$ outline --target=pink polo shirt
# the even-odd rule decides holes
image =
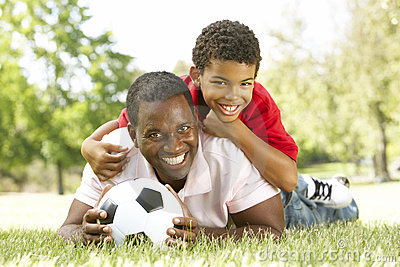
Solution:
[[[184,187],[177,194],[187,206],[192,214],[201,226],[221,228],[227,226],[229,213],[236,213],[245,210],[278,194],[279,190],[264,180],[256,169],[248,160],[240,149],[227,139],[210,136],[199,131],[199,148],[195,157]],[[85,166],[81,184],[75,195],[76,199],[90,206],[94,206],[100,196],[103,188],[108,184],[117,184],[131,178],[149,178],[157,180],[154,170],[137,148],[134,148],[126,127],[115,130],[104,137],[103,141],[115,144],[122,144],[131,148],[129,154],[131,158],[125,170],[119,175],[105,182],[101,182],[96,176],[88,164]]]

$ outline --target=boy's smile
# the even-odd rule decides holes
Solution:
[[[235,61],[230,61],[211,60],[211,64],[205,67],[202,74],[198,78],[204,100],[208,107],[213,110],[221,121],[226,122],[234,121],[238,117],[240,113],[251,101],[254,82],[256,65],[248,65],[244,63],[239,63]]]

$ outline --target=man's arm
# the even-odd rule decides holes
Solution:
[[[93,242],[94,243],[99,243],[104,239],[107,241],[112,241],[111,235],[111,229],[109,226],[97,224],[97,219],[104,219],[107,215],[105,211],[94,208],[78,200],[74,199],[70,207],[68,215],[65,221],[57,233],[66,240],[72,241],[75,243],[79,241],[79,240],[86,244]]]
[[[239,240],[245,232],[249,232],[251,231],[256,234],[258,238],[263,239],[267,235],[272,235],[276,239],[280,238],[285,228],[284,211],[280,194],[278,194],[273,197],[262,202],[243,211],[231,215],[232,218],[237,228],[228,230],[224,229],[204,228],[204,231],[207,236],[213,238],[220,238],[224,239],[228,237],[232,237]]]
[[[228,230],[224,228],[203,228],[198,226],[197,221],[190,213],[188,209],[175,192],[168,185],[167,187],[175,196],[181,205],[183,211],[184,217],[178,217],[174,218],[174,223],[176,227],[167,229],[167,234],[171,237],[167,239],[167,243],[171,245],[176,244],[181,244],[182,240],[185,244],[189,244],[195,241],[198,236],[198,231],[203,231],[207,237],[212,238],[226,239],[227,237],[231,237],[237,240],[241,238],[245,232],[249,232],[251,231],[256,234],[258,238],[262,239],[267,235],[271,235],[276,239],[280,238],[285,228],[284,211],[280,193],[262,202],[243,211],[231,215],[234,222],[237,228]]]
[[[114,120],[106,123],[102,125],[97,129],[88,137],[83,141],[81,148],[81,153],[86,160],[88,162],[99,179],[103,181],[107,180],[113,177],[121,172],[126,164],[128,160],[126,157],[127,153],[120,153],[123,152],[127,152],[128,148],[124,148],[120,146],[108,143],[104,143],[100,142],[104,136],[104,135],[108,134],[114,130],[118,129],[118,120]],[[112,153],[118,153],[117,155],[113,155]]]

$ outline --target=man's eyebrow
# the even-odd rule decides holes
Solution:
[[[156,128],[150,128],[153,127],[151,124],[149,128],[144,127],[146,128],[143,129],[143,133],[154,132],[158,132],[161,130]]]

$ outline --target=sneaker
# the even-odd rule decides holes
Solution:
[[[343,208],[347,206],[351,203],[352,199],[351,193],[348,187],[341,183],[336,179],[323,180],[314,178],[309,176],[304,176],[304,180],[307,182],[308,186],[307,198],[311,200],[324,206],[333,208],[338,209]]]
[[[344,185],[348,188],[350,187],[350,182],[348,178],[348,177],[343,174],[336,174],[331,178],[334,179],[335,179],[340,183]]]

